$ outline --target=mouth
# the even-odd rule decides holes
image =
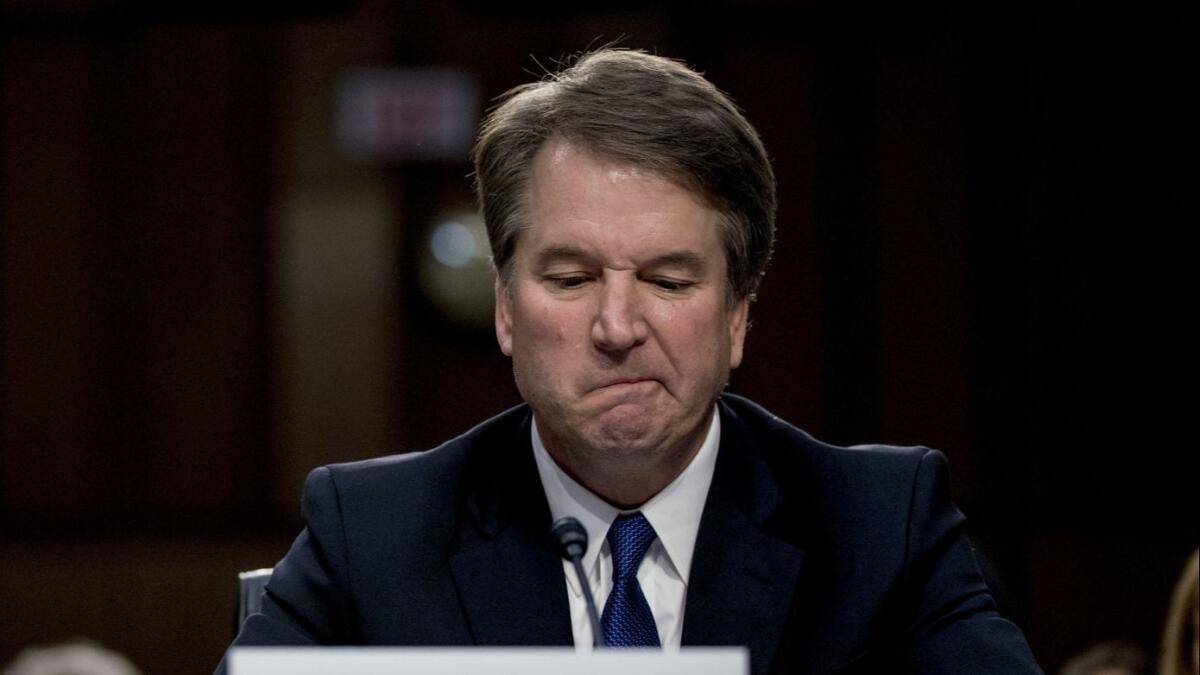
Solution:
[[[652,404],[662,392],[662,386],[660,381],[650,378],[627,378],[604,381],[590,391],[589,398],[593,403],[605,410],[631,405],[636,406],[640,408]]]
[[[624,379],[615,380],[603,383],[596,387],[596,390],[600,390],[625,387],[654,382],[655,380],[648,378],[622,378]]]
[[[656,379],[645,377],[627,377],[623,378],[605,381],[594,387],[590,393],[601,396],[610,401],[614,396],[621,400],[630,400],[639,399],[651,395],[659,383]]]

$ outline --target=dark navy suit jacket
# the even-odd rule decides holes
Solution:
[[[754,673],[1040,673],[1019,629],[998,615],[964,532],[964,518],[950,501],[944,456],[926,448],[869,447],[841,448],[821,443],[744,398],[724,394],[719,402],[723,431],[713,480],[701,521],[687,592],[682,644],[748,646]],[[530,410],[521,405],[430,451],[319,468],[308,477],[304,499],[305,529],[276,568],[265,593],[262,612],[246,620],[234,645],[569,645],[573,644],[563,567],[548,532],[550,517],[530,447]]]

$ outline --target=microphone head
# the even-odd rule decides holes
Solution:
[[[560,555],[569,560],[581,559],[587,548],[588,538],[587,531],[576,518],[568,516],[555,521],[551,528],[551,533],[558,544]]]

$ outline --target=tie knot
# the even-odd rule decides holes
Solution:
[[[635,575],[646,552],[657,536],[649,521],[639,512],[620,515],[610,527],[607,537],[613,562],[613,577],[615,581],[631,575]]]

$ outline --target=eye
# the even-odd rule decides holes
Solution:
[[[693,285],[694,282],[662,278],[656,278],[649,281],[662,290],[670,292],[677,292],[685,290]]]
[[[557,288],[565,290],[580,288],[590,280],[589,277],[582,275],[568,275],[564,276],[549,277],[548,281]]]

